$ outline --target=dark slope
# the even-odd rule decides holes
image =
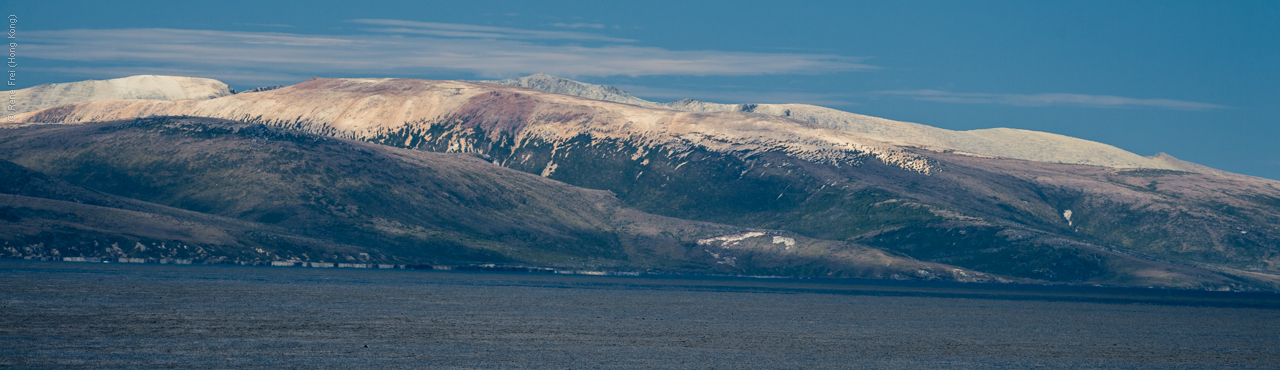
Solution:
[[[626,209],[609,192],[588,190],[492,165],[469,154],[441,154],[406,150],[269,128],[262,125],[201,118],[156,118],[75,126],[48,125],[5,130],[0,138],[0,149],[8,159],[60,178],[56,179],[7,163],[6,190],[20,195],[2,199],[17,221],[4,224],[13,236],[11,255],[32,255],[32,243],[70,255],[71,246],[94,245],[73,250],[86,256],[151,257],[128,249],[139,242],[195,251],[184,258],[256,260],[454,264],[499,263],[581,268],[807,276],[903,278],[990,281],[997,277],[948,266],[919,262],[848,242],[814,240],[774,230],[741,235],[749,229],[672,219]],[[741,236],[699,242],[698,238],[730,235]]]
[[[182,209],[270,225],[300,235],[370,248],[368,259],[379,261],[409,260],[442,263],[471,262],[556,261],[590,256],[607,260],[623,259],[623,251],[596,203],[606,201],[608,194],[586,192],[515,172],[498,170],[481,176],[469,168],[488,164],[465,155],[426,155],[392,151],[335,139],[304,135],[247,124],[201,119],[159,119],[73,128],[47,127],[26,130],[8,143],[23,143],[9,152],[17,162],[102,192]],[[326,258],[280,251],[282,259],[365,259],[356,252],[329,254]],[[517,251],[541,251],[526,257],[502,250],[514,246]]]
[[[11,256],[78,257],[163,259],[254,260],[266,257],[258,250],[289,250],[296,254],[305,253],[320,255],[327,251],[350,249],[350,247],[326,241],[298,236],[279,228],[172,208],[85,189],[5,161],[0,161],[0,231],[0,239],[4,245],[2,253]]]

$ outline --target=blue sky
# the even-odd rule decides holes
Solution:
[[[1142,155],[1165,152],[1182,159],[1240,173],[1280,180],[1280,15],[1280,1],[1082,1],[1060,2],[998,1],[841,1],[804,3],[733,1],[648,1],[622,5],[598,1],[525,2],[521,1],[378,2],[320,1],[294,3],[255,1],[185,2],[9,1],[3,4],[3,13],[17,16],[17,88],[45,83],[121,77],[136,74],[172,74],[218,78],[240,89],[298,82],[311,77],[403,77],[441,79],[489,79],[547,73],[586,82],[616,85],[640,97],[661,102],[687,98],[726,103],[809,103],[870,115],[953,129],[1008,127],[1045,131],[1108,143]]]

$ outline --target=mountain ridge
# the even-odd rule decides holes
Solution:
[[[316,79],[292,86],[263,92],[198,101],[136,100],[114,100],[74,103],[17,116],[18,122],[41,123],[71,123],[127,119],[150,116],[185,115],[238,120],[257,120],[346,138],[366,140],[398,130],[427,131],[440,122],[465,118],[470,115],[484,115],[494,120],[480,124],[491,135],[508,135],[518,142],[530,136],[553,142],[564,142],[587,132],[609,138],[702,147],[721,152],[745,152],[778,147],[819,161],[858,163],[869,157],[912,171],[927,173],[933,169],[920,157],[856,135],[843,134],[774,117],[733,113],[718,115],[663,110],[637,109],[630,105],[601,101],[563,100],[562,95],[532,90],[514,90],[504,85],[465,82],[400,79]],[[578,107],[568,112],[548,111],[568,106]]]
[[[913,123],[889,120],[805,104],[723,104],[684,99],[668,103],[659,103],[643,100],[612,86],[590,84],[543,74],[537,74],[525,77],[484,82],[529,88],[536,90],[651,108],[696,112],[742,112],[782,117],[855,134],[868,138],[897,145],[918,146],[933,150],[949,150],[967,154],[1057,163],[1070,163],[1122,168],[1148,168],[1206,173],[1211,168],[1184,161],[1140,156],[1109,145],[1050,133],[1006,128],[995,128],[964,131],[954,131]],[[68,83],[43,85],[18,91],[20,106],[19,113],[41,109],[69,103],[117,99],[158,99],[162,100],[207,99],[234,94],[234,90],[216,80],[180,77],[143,75],[109,80],[93,80]],[[275,89],[278,85],[246,91],[250,93]],[[193,91],[174,92],[181,89]]]
[[[640,99],[612,86],[588,84],[543,74],[490,82],[653,108],[663,108],[695,112],[746,112],[791,118],[825,127],[863,135],[874,139],[902,145],[917,145],[938,150],[953,150],[966,153],[1045,162],[1082,164],[1122,168],[1148,168],[1174,170],[1199,169],[1193,166],[1183,167],[1128,152],[1110,145],[1049,133],[1007,128],[996,128],[965,131],[953,131],[915,123],[903,122],[856,114],[818,106],[803,104],[757,104],[753,103],[723,104],[684,99],[668,103],[656,103]]]

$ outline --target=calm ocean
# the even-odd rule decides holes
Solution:
[[[0,368],[805,368],[1253,368],[1280,368],[1280,295],[1156,290],[783,279],[571,276],[524,273],[481,273],[384,270],[0,261]]]

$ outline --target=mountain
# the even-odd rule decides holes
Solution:
[[[1280,256],[1280,182],[1237,175],[1223,176],[1199,167],[1196,171],[1022,160],[907,144],[781,116],[742,111],[696,112],[637,106],[491,83],[397,79],[316,79],[284,88],[197,101],[125,100],[74,103],[21,115],[22,127],[4,134],[50,126],[35,123],[90,124],[155,116],[205,117],[428,152],[467,153],[481,157],[486,168],[505,167],[583,188],[610,191],[620,205],[674,220],[674,225],[710,223],[741,230],[779,230],[820,243],[837,242],[900,253],[911,258],[1009,278],[1079,284],[1276,290]],[[26,156],[41,145],[5,137],[2,158],[83,186],[96,184],[62,168],[80,160],[35,160],[69,150],[50,143],[44,154]],[[705,246],[726,245],[707,234],[695,237]],[[184,203],[146,198],[161,204],[202,211]],[[617,248],[600,244],[579,257]],[[442,221],[423,218],[402,224],[431,225]],[[1170,157],[1157,157],[1166,166],[1186,165]],[[643,228],[661,235],[671,223]],[[698,243],[681,236],[681,245],[696,251]],[[127,163],[147,152],[129,153],[118,160]],[[125,187],[107,192],[138,198]],[[496,185],[475,194],[503,193]],[[161,172],[134,170],[127,178]],[[814,253],[813,257],[825,261],[837,254]],[[145,141],[104,146],[123,149]],[[466,205],[448,203],[439,212]],[[615,229],[603,229],[599,235],[617,235]],[[565,204],[565,209],[581,209],[584,205]],[[284,201],[260,211],[289,205]],[[230,211],[216,215],[240,218]],[[478,222],[511,222],[501,218]]]
[[[785,274],[974,281],[1020,281],[947,265],[917,261],[856,243],[817,240],[782,231],[753,229],[672,219],[631,210],[606,192],[573,187],[542,177],[497,167],[472,155],[432,153],[306,134],[255,124],[204,118],[161,117],[71,126],[35,126],[6,130],[2,147],[11,159],[44,171],[38,172],[11,162],[0,162],[0,219],[5,251],[10,256],[77,256],[107,258],[183,258],[216,261],[289,261],[416,264],[500,263],[573,268],[694,273]]]
[[[171,76],[140,75],[107,80],[93,80],[65,83],[45,84],[14,91],[15,111],[10,113],[22,113],[76,102],[127,99],[151,99],[168,100],[191,99],[209,99],[234,94],[234,90],[228,85],[214,79]]]

